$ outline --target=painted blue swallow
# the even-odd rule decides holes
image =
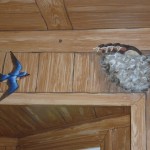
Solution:
[[[0,82],[2,82],[6,80],[7,80],[8,88],[9,89],[5,92],[4,93],[0,98],[0,102],[2,100],[14,92],[19,88],[19,86],[17,82],[17,78],[22,78],[29,75],[27,72],[21,72],[22,68],[22,65],[21,64],[17,59],[14,54],[10,51],[11,58],[13,65],[13,69],[10,73],[6,75],[0,74]]]

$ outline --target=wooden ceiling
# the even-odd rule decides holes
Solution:
[[[110,1],[102,0],[41,0],[0,0],[0,30],[56,30],[63,29],[61,30],[68,29],[66,30],[75,29],[88,29],[121,28],[146,28],[150,26],[150,0],[121,0],[123,1],[117,0],[108,0]]]
[[[0,109],[0,136],[10,137],[14,137],[17,138],[26,136],[43,132],[56,130],[61,129],[63,129],[71,126],[78,125],[89,122],[100,121],[107,119],[112,118],[118,117],[126,115],[130,115],[130,107],[119,107],[119,106],[112,107],[84,106],[33,106],[2,106],[1,104]]]

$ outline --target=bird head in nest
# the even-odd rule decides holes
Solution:
[[[111,81],[116,83],[119,86],[128,91],[133,92],[138,92],[147,91],[150,86],[150,56],[147,56],[143,55],[141,51],[135,47],[133,46],[117,43],[114,44],[110,43],[108,44],[102,44],[96,47],[95,49],[97,52],[101,57],[100,66],[104,69],[108,76]]]

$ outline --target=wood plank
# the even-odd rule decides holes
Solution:
[[[81,0],[83,1],[77,0],[70,0],[72,1],[68,0],[65,0],[66,5],[70,7],[72,6],[76,7],[83,6],[81,7],[86,6],[94,6],[107,5],[109,4],[110,6],[117,5],[126,5],[124,6],[129,5],[141,5],[139,4],[143,5],[141,4],[145,5],[150,4],[150,1],[148,0],[143,0],[142,2],[139,0],[131,0],[133,1],[128,0],[124,1],[126,0],[121,1],[119,0],[107,0],[109,1],[101,0],[91,0],[93,1],[89,0]]]
[[[7,146],[16,146],[18,142],[18,139],[16,138],[8,138],[0,137],[0,147]]]
[[[146,133],[147,137],[147,149],[150,149],[150,108],[149,110],[150,106],[150,90],[148,90],[147,94],[146,92],[147,97],[145,102],[146,104],[146,132],[147,134]]]
[[[150,22],[149,17],[150,13],[89,13],[91,12],[85,13],[81,13],[83,12],[78,13],[70,12],[69,14],[71,22],[72,22],[73,28],[74,29],[112,29],[135,28],[149,28],[150,24]]]
[[[100,66],[100,57],[97,55],[93,53],[76,53],[75,56],[74,72],[73,85],[73,92],[118,92],[123,91],[123,90],[115,85],[109,80],[106,74],[102,69]]]
[[[51,106],[4,106],[6,107],[0,106],[0,117],[1,121],[0,132],[0,136],[15,137],[21,137],[30,135],[36,133],[40,133],[43,131],[51,130],[59,128],[62,128],[67,125],[66,124],[60,113],[56,110],[55,111],[55,107]],[[14,118],[13,120],[9,118]]]
[[[113,130],[111,129],[109,130],[108,131],[104,139],[104,150],[113,150],[113,137],[114,139],[113,134]]]
[[[104,43],[108,43],[112,42],[113,43],[117,42],[131,45],[135,46],[141,50],[150,50],[150,29],[107,29],[105,30],[91,30],[69,31],[52,31],[44,32],[40,31],[20,32],[0,32],[0,52],[5,52],[10,50],[11,48],[15,52],[67,52],[96,52],[92,49],[100,44]]]
[[[26,1],[20,0],[1,0],[0,3],[0,12],[1,14],[8,13],[35,13],[39,12],[39,11],[36,5],[34,0],[24,0]]]
[[[130,108],[130,106],[128,111],[126,111],[128,107],[126,108],[127,107],[115,106],[111,107],[105,106],[104,108],[104,106],[100,108],[99,107],[95,107],[95,110],[96,116],[102,119],[109,117],[115,117],[119,115],[125,115],[130,114]]]
[[[42,0],[36,0],[38,6],[41,12],[41,13],[45,20],[49,30],[62,29],[72,29],[72,26],[67,14],[65,7],[64,2],[63,0],[46,0],[40,1]]]
[[[73,71],[74,55],[71,53],[42,53],[44,54],[40,54],[40,58],[39,63],[40,61],[39,68],[38,78],[37,85],[37,92],[72,92],[72,85]]]
[[[131,106],[131,123],[132,121],[131,126],[131,149],[137,149],[146,150],[146,132],[145,115],[145,96],[143,96],[140,100]]]
[[[119,4],[122,2],[117,3],[116,5],[112,4],[111,5],[109,4],[108,6],[108,0],[107,2],[106,0],[107,4],[102,4],[98,5],[98,3],[93,3],[93,1],[89,1],[92,3],[88,3],[86,0],[85,3],[82,5],[80,5],[80,3],[74,5],[68,4],[71,2],[73,2],[69,0],[67,4],[65,5],[68,7],[66,7],[68,11],[68,13],[72,13],[72,12],[76,13],[76,15],[80,13],[90,13],[88,12],[93,13],[125,13],[123,12],[132,13],[149,13],[149,4],[147,5],[137,4],[139,5],[135,4]]]
[[[14,147],[8,147],[7,145],[6,150],[16,150],[16,147],[12,146]]]
[[[65,0],[65,2],[68,12],[92,12],[90,13],[103,12],[136,12],[141,13],[145,12],[149,12],[149,6],[150,2],[147,0],[143,0],[142,2],[138,0],[131,0],[133,1],[128,0],[124,1],[114,0],[104,1],[106,0],[81,0],[83,1],[78,0],[74,0],[70,1],[71,0]]]
[[[3,71],[4,62],[6,53],[1,52],[0,55],[0,65],[1,63],[0,68],[0,73],[4,72]],[[2,89],[2,83],[0,81],[0,92],[4,91]]]
[[[138,28],[138,27],[142,28],[149,27],[150,22],[148,18],[148,17],[150,13],[150,9],[148,0],[141,1],[137,0],[129,1],[130,0],[125,1],[111,0],[107,1],[101,0],[92,0],[94,1],[87,0],[83,0],[82,2],[78,0],[76,1],[72,0],[74,1],[65,0],[67,10],[74,29],[89,29],[110,28]]]
[[[107,132],[108,129],[111,128],[118,126],[130,125],[130,117],[128,116],[123,116],[125,117],[120,117],[111,119],[107,119],[102,121],[84,124],[77,126],[72,127],[61,130],[53,131],[35,135],[26,137],[21,139],[20,138],[19,144],[21,147],[26,148],[33,149],[37,148],[46,149],[45,146],[50,149],[50,147],[58,147],[68,145],[74,146],[71,148],[75,149],[75,145],[80,145],[79,143],[86,142],[86,146],[92,145],[91,144],[95,141],[97,141],[97,146],[99,145],[99,141],[101,141],[104,137]]]
[[[130,145],[131,141],[130,132],[130,127],[126,127],[122,128],[118,128],[113,130],[113,137],[112,141],[113,139],[113,143],[112,145],[114,150],[118,150],[116,149],[121,150],[130,150],[131,144]]]
[[[0,30],[4,31],[5,30],[45,30],[47,29],[45,24],[40,14],[39,13],[23,14],[13,14],[9,13],[11,14],[0,14]]]
[[[4,146],[0,146],[0,150],[5,150],[5,147]]]
[[[3,100],[4,101],[0,101],[0,105],[42,105],[92,105],[97,106],[95,105],[110,106],[129,106],[136,102],[137,101],[142,97],[143,97],[143,94],[134,93],[130,93],[122,94],[124,93],[104,94],[104,93],[99,94],[75,93],[35,93],[37,94],[29,93],[28,94],[22,93],[13,93],[15,94],[11,95]]]
[[[55,110],[57,110],[61,115],[64,119],[65,121],[68,125],[70,124],[83,123],[89,121],[89,122],[93,120],[94,121],[96,119],[95,114],[93,108],[94,107],[86,106],[55,106]]]
[[[29,73],[31,75],[27,77],[22,79],[21,81],[21,79],[18,81],[19,85],[19,89],[16,91],[21,92],[35,92],[37,79],[38,67],[38,57],[39,55],[35,53],[15,53],[15,55],[19,61],[20,61],[23,66],[23,70],[21,71],[25,71]],[[13,67],[10,55],[11,54],[7,53],[6,60],[5,59],[4,69],[3,73],[6,74],[10,73],[12,71]],[[2,85],[2,90],[4,91],[9,87],[7,87],[5,82],[3,82]]]

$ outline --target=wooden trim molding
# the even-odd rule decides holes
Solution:
[[[107,94],[103,94],[77,93],[34,93],[36,94],[30,93],[31,94],[25,93],[15,93],[7,98],[0,102],[0,105],[89,105],[110,106],[131,106],[131,150],[146,150],[146,134],[145,129],[146,131],[145,122],[145,95],[143,94],[137,93],[133,93],[127,94],[129,93]]]
[[[65,31],[41,31],[21,31],[15,32],[17,31],[7,32],[0,32],[0,52],[6,52],[11,50],[14,52],[94,52],[93,48],[100,44],[107,43],[111,43],[109,42],[115,43],[117,42],[131,45],[136,46],[138,49],[143,50],[150,50],[150,29],[146,28],[144,29],[111,29],[89,30],[81,30]]]

